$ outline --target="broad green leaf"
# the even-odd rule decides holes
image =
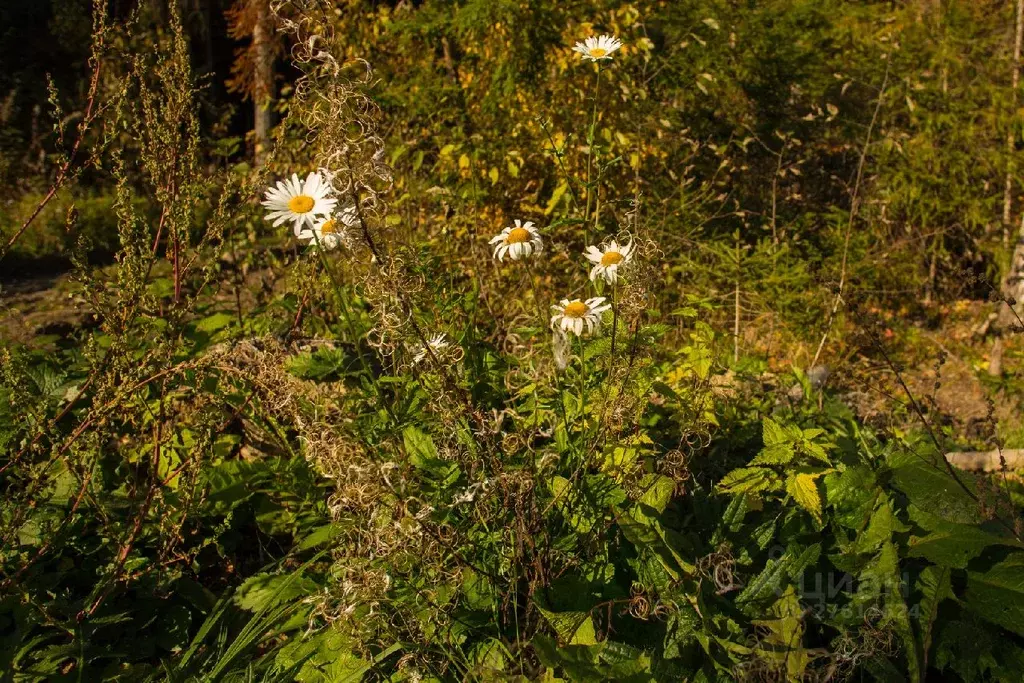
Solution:
[[[681,602],[677,610],[672,613],[668,618],[663,648],[663,656],[669,659],[681,656],[684,648],[695,640],[695,632],[702,628],[701,618],[688,602]]]
[[[831,460],[828,456],[826,451],[821,445],[806,441],[801,444],[801,450],[806,454],[826,464],[831,464]]]
[[[951,522],[974,524],[983,522],[984,516],[978,503],[972,495],[978,495],[971,473],[961,472],[957,474],[962,485],[948,472],[941,462],[927,461],[920,457],[910,458],[904,455],[902,465],[893,470],[892,475],[893,484],[907,495],[913,504],[925,511],[939,516]]]
[[[908,672],[912,681],[919,680],[920,664],[918,658],[918,649],[908,609],[903,597],[904,592],[898,554],[895,544],[886,541],[879,551],[858,575],[857,589],[854,598],[854,614],[862,614],[863,610],[874,609],[884,606],[882,623],[888,625],[902,641],[904,655],[907,662]]]
[[[949,522],[936,515],[932,515],[912,505],[909,508],[911,520],[930,532],[923,536],[912,535],[909,540],[908,557],[923,557],[938,565],[961,569],[966,567],[968,562],[981,554],[985,548],[995,545],[1006,545],[1020,547],[1020,543],[1011,537],[1003,537],[987,531],[974,525],[960,524]]]
[[[585,611],[561,612],[553,612],[537,605],[538,609],[558,635],[560,642],[566,645],[597,645],[596,634],[590,613]]]
[[[233,597],[234,603],[243,609],[253,612],[258,612],[295,599],[313,592],[319,587],[315,582],[304,576],[294,578],[287,574],[258,574],[246,580],[238,589]]]
[[[827,503],[833,511],[831,517],[842,526],[851,529],[863,529],[873,511],[876,499],[883,494],[876,484],[875,476],[871,469],[862,465],[827,475],[824,479]]]
[[[417,428],[413,426],[408,426],[403,431],[403,440],[406,452],[413,464],[422,467],[425,463],[437,459],[437,451],[432,439],[427,435]]]
[[[215,332],[228,326],[237,321],[237,316],[224,312],[219,312],[206,317],[200,320],[195,324],[195,328],[198,332],[209,333]]]
[[[631,513],[619,511],[616,517],[619,526],[627,540],[635,546],[638,552],[648,551],[655,555],[673,580],[679,580],[685,576],[693,574],[695,570],[694,566],[685,560],[672,546],[669,536],[657,520],[647,519],[639,522]]]
[[[675,482],[671,479],[663,475],[653,474],[648,474],[642,479],[640,487],[643,492],[640,502],[654,509],[659,513],[663,512],[670,501],[675,489]]]
[[[920,573],[917,583],[917,588],[921,595],[917,612],[918,638],[918,655],[922,670],[927,670],[933,634],[933,630],[938,613],[939,606],[943,600],[955,598],[951,585],[949,568],[945,567],[928,566]]]
[[[1024,552],[1017,552],[985,572],[968,572],[968,582],[964,601],[968,608],[983,618],[1019,635],[1024,635]]]

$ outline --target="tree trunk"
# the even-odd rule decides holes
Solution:
[[[1002,372],[1003,341],[1001,335],[1007,331],[1019,328],[1024,310],[1020,303],[1024,300],[1024,214],[1022,214],[1017,239],[1007,273],[1002,285],[1003,302],[998,303],[999,307],[996,331],[997,336],[990,354],[989,375],[1000,376]],[[1012,87],[1011,98],[1014,119],[1016,119],[1022,39],[1024,35],[1024,0],[1016,0],[1015,40],[1011,83]],[[1008,244],[1011,231],[1010,226],[1013,156],[1015,152],[1014,127],[1011,126],[1007,138],[1008,166],[1004,190],[1003,219],[1003,234],[1004,244]]]
[[[265,162],[270,142],[270,132],[273,122],[272,106],[274,99],[272,28],[269,7],[269,0],[252,0],[255,17],[252,36],[255,55],[255,86],[253,95],[254,109],[254,141],[255,163],[258,168]]]

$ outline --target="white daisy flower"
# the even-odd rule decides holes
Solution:
[[[348,206],[341,210],[340,214],[318,218],[311,229],[303,228],[296,236],[300,241],[313,243],[314,248],[318,245],[329,251],[334,249],[344,244],[346,237],[347,229],[356,225],[357,219],[354,207]]]
[[[581,54],[584,59],[595,61],[606,59],[611,59],[612,53],[622,47],[623,43],[615,37],[610,35],[602,35],[599,37],[592,36],[581,42],[577,42],[572,50]]]
[[[287,221],[293,222],[294,232],[297,237],[303,232],[303,226],[314,227],[318,216],[330,216],[338,200],[331,197],[332,189],[319,172],[311,172],[303,182],[296,173],[291,178],[281,181],[266,191],[263,206],[269,211],[265,219],[274,221],[274,228]]]
[[[628,265],[634,253],[633,242],[620,246],[616,241],[612,240],[598,247],[592,245],[588,247],[584,254],[588,260],[595,264],[591,270],[589,277],[591,281],[595,281],[600,277],[610,284],[616,284],[619,270]]]
[[[517,260],[542,251],[543,247],[543,242],[538,230],[530,220],[524,223],[516,218],[513,226],[505,227],[501,233],[490,240],[490,244],[495,245],[494,255],[499,261],[503,261],[505,254],[509,255],[512,260]]]
[[[552,329],[560,328],[563,332],[572,332],[578,336],[582,335],[585,327],[588,334],[600,327],[602,313],[611,308],[610,304],[604,304],[605,297],[595,297],[583,301],[579,299],[570,300],[564,299],[557,305],[552,305],[552,310],[557,311],[550,320]]]
[[[429,356],[427,346],[436,357],[439,354],[450,345],[443,333],[435,336],[427,340],[427,345],[420,345],[413,359],[413,364],[418,364]]]

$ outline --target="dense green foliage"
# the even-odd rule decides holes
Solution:
[[[143,3],[137,12],[96,0],[91,38],[49,15],[71,56],[49,90],[18,91],[35,66],[4,55],[9,103],[50,102],[54,135],[32,139],[33,120],[0,105],[0,178],[18,178],[0,198],[0,267],[13,271],[68,261],[72,275],[56,285],[54,321],[24,333],[11,317],[0,331],[0,681],[434,680],[705,681],[1018,681],[1024,679],[1024,567],[1019,478],[1005,463],[993,474],[956,470],[944,453],[963,447],[1020,446],[1019,368],[984,384],[987,409],[966,419],[945,410],[939,392],[949,348],[980,354],[950,332],[954,300],[990,294],[1009,255],[1001,217],[1007,176],[1014,218],[1021,203],[1013,146],[1021,133],[1011,81],[1014,14],[1008,2],[910,3],[544,0],[274,3],[280,86],[273,150],[261,168],[250,162],[229,95],[197,76],[201,41],[188,4]],[[258,201],[276,180],[317,169],[333,182],[342,247],[295,241],[290,223],[272,227]],[[551,331],[551,304],[598,296],[610,303],[598,332],[580,337]],[[537,223],[545,250],[525,260],[495,260],[489,240],[517,218]],[[590,278],[584,248],[615,238],[637,250],[615,284]],[[626,43],[609,61],[588,63],[570,49],[577,40],[607,31]],[[44,149],[45,172],[25,150]],[[933,370],[915,383],[911,365]]]

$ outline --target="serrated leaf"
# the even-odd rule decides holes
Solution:
[[[790,439],[785,430],[776,422],[770,418],[766,417],[762,420],[762,439],[765,447],[787,443]]]
[[[774,473],[764,468],[755,467],[753,468],[738,468],[728,473],[718,482],[717,487],[720,491],[735,493],[750,493],[768,489],[772,484],[771,478]]]
[[[695,570],[694,566],[685,560],[673,547],[670,536],[656,519],[645,518],[641,521],[635,518],[631,513],[619,511],[615,518],[619,527],[625,537],[640,553],[647,552],[653,553],[671,578],[677,581],[685,576],[693,574]]]
[[[736,599],[737,604],[744,603],[757,602],[778,594],[785,582],[793,578],[804,571],[807,567],[818,559],[821,548],[820,544],[815,544],[797,553],[793,548],[788,549],[778,560],[769,559],[766,564],[765,569],[743,589]]]
[[[805,441],[801,445],[801,450],[806,454],[814,458],[827,464],[831,464],[831,461],[826,451],[821,445]]]
[[[779,443],[763,448],[758,454],[749,464],[753,466],[774,465],[784,465],[789,463],[795,458],[796,453],[792,445],[788,443]]]
[[[817,488],[816,475],[804,473],[794,473],[788,477],[786,487],[787,491],[800,506],[812,514],[816,521],[820,523],[822,518],[822,501]]]

